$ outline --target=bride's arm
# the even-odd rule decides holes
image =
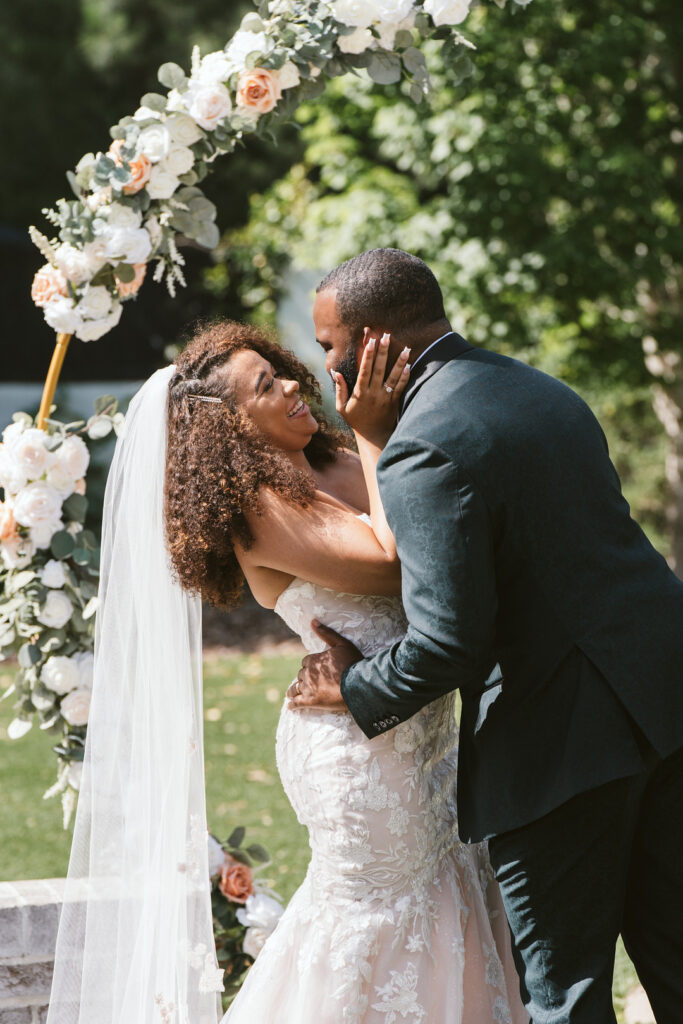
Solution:
[[[260,515],[249,515],[248,520],[253,539],[252,546],[238,553],[244,567],[272,569],[341,591],[359,594],[399,595],[401,587],[399,562],[394,545],[389,553],[379,541],[373,529],[354,514],[328,502],[316,499],[304,508],[268,490],[264,490],[260,497]]]

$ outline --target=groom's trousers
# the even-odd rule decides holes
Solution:
[[[650,750],[647,768],[642,774],[621,779],[580,794],[533,823],[490,839],[490,857],[499,882],[513,938],[513,947],[524,1002],[534,1024],[614,1024],[616,1018],[612,1006],[611,988],[616,944],[620,932],[652,1005],[657,1024],[682,1024],[683,1016],[683,748],[662,761]]]

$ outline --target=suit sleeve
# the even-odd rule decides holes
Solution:
[[[386,516],[396,539],[401,564],[403,601],[409,624],[404,640],[348,668],[342,676],[341,693],[355,720],[368,737],[376,736],[399,723],[439,696],[456,689],[482,689],[494,666],[493,641],[497,605],[493,550],[493,533],[489,511],[481,495],[442,449],[419,439],[392,442],[382,458],[378,475]]]

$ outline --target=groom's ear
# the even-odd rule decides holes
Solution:
[[[368,341],[372,338],[374,339],[376,344],[379,342],[383,332],[379,329],[366,326],[361,330],[357,345],[357,351],[359,356],[361,355],[364,348]]]

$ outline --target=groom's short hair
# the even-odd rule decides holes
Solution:
[[[366,326],[383,327],[398,334],[445,319],[445,313],[442,292],[434,274],[421,259],[401,250],[392,248],[378,248],[361,253],[337,266],[318,284],[317,293],[335,288],[337,309],[341,322],[355,334]]]

